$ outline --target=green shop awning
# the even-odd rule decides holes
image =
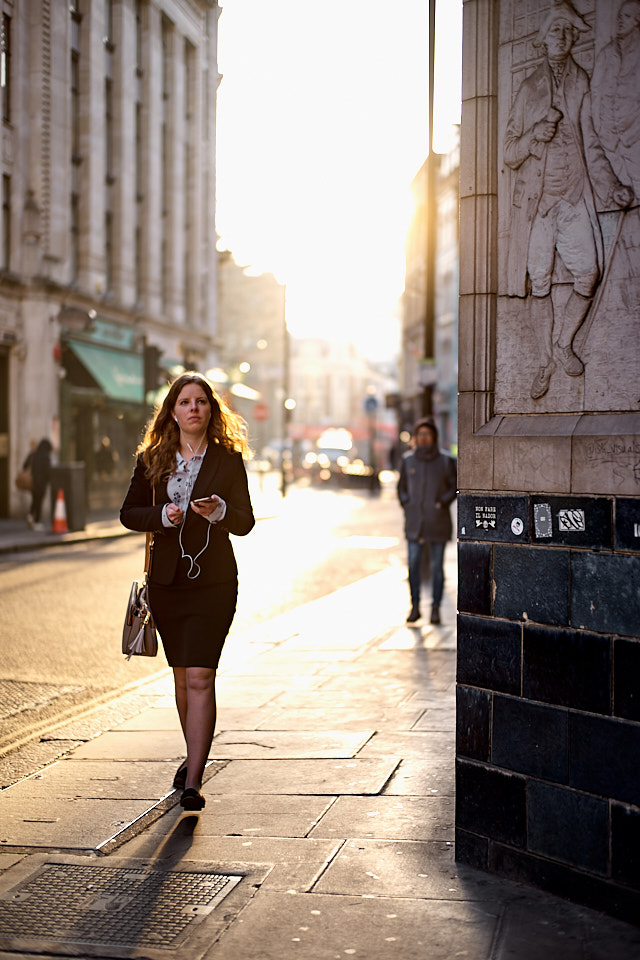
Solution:
[[[142,355],[122,352],[105,347],[68,339],[68,345],[108,397],[117,400],[142,404],[144,400],[144,368]]]

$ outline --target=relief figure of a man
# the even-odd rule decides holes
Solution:
[[[625,0],[619,9],[616,20],[616,35],[601,51],[597,56],[591,83],[593,120],[596,131],[614,170],[620,179],[633,187],[636,203],[640,198],[640,0]]]
[[[531,319],[539,347],[539,367],[530,390],[534,401],[545,395],[558,362],[568,376],[577,377],[585,371],[583,363],[572,349],[573,340],[588,312],[603,269],[603,243],[596,210],[627,206],[632,200],[634,191],[617,180],[592,123],[589,78],[570,54],[577,37],[589,27],[568,2],[556,3],[543,21],[535,41],[546,53],[536,70],[522,82],[511,109],[504,140],[504,162],[517,173],[513,193],[508,268],[508,295],[525,298],[530,294]],[[574,282],[561,316],[555,318],[550,286],[557,252]]]

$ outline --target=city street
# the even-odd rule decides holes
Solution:
[[[68,720],[128,689],[135,702],[135,686],[167,669],[162,652],[157,659],[125,661],[120,652],[121,621],[131,580],[142,575],[143,538],[133,535],[3,556],[0,560],[0,581],[3,597],[0,626],[4,640],[0,684],[3,703],[0,745],[6,756],[0,759],[0,786],[22,776],[59,753],[59,743],[36,742],[60,720]],[[270,476],[263,496],[256,486],[256,528],[245,538],[233,538],[239,566],[240,593],[236,617],[227,643],[244,630],[389,566],[404,563],[402,520],[393,485],[384,486],[379,496],[372,496],[366,491],[348,491],[292,485],[284,499],[277,494],[275,476]],[[11,750],[16,741],[24,743],[20,751]]]

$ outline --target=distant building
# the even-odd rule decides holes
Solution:
[[[251,267],[239,265],[228,250],[218,254],[220,362],[220,389],[230,391],[232,404],[247,419],[250,444],[256,452],[282,434],[282,420],[285,358],[284,354],[285,288],[272,273],[256,273]],[[244,398],[239,385],[247,387]],[[257,392],[258,396],[252,396],[251,391]]]
[[[406,273],[403,300],[399,414],[401,425],[408,428],[422,413],[422,396],[425,383],[433,383],[433,406],[443,445],[451,447],[457,444],[458,252],[459,164],[459,137],[456,129],[454,144],[448,154],[436,155],[436,215],[437,219],[435,265],[435,368],[425,362],[426,286],[426,163],[421,167],[411,185],[415,208],[406,243]]]
[[[2,226],[0,239],[0,517],[22,512],[27,504],[9,482],[33,440],[51,436],[61,461],[83,461],[90,481],[101,438],[107,436],[125,474],[146,417],[145,387],[157,387],[155,363],[148,364],[145,384],[145,343],[157,349],[149,355],[164,365],[213,366],[217,355],[217,297],[214,208],[218,6],[216,0],[76,0],[66,3],[43,0],[36,4],[16,0],[2,3],[0,33]]]
[[[367,457],[372,417],[375,423],[378,452],[378,467],[389,467],[389,451],[397,435],[396,417],[393,410],[386,407],[386,397],[397,393],[397,373],[394,361],[384,364],[370,362],[352,343],[314,338],[291,338],[290,393],[296,404],[292,413],[289,434],[299,447],[311,447],[326,427],[346,428],[350,430],[359,449]]]

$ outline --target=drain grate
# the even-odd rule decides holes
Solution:
[[[19,939],[135,947],[173,948],[192,923],[209,914],[242,878],[238,875],[176,870],[162,872],[148,869],[53,863],[46,865],[29,879],[0,895],[0,939]]]

